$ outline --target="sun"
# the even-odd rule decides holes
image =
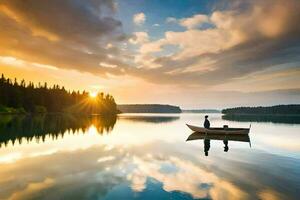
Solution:
[[[89,95],[91,98],[96,98],[98,94],[97,92],[90,92]]]

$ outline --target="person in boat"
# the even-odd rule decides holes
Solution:
[[[209,129],[210,127],[210,123],[208,119],[208,115],[206,115],[205,118],[204,124],[204,128],[205,128]]]

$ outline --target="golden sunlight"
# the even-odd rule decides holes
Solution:
[[[89,94],[90,98],[96,98],[98,94],[97,92],[90,92]]]

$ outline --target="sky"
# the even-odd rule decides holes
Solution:
[[[100,91],[108,92],[113,95],[118,103],[158,103],[179,105],[183,108],[222,108],[240,106],[258,106],[300,103],[300,0],[136,0],[0,0],[0,72],[7,77],[39,82],[62,85],[71,90],[85,90],[93,93]]]

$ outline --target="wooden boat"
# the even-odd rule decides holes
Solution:
[[[249,135],[245,134],[228,135],[226,134],[208,134],[204,133],[194,132],[187,138],[187,141],[203,139],[216,140],[222,140],[243,142],[249,142],[250,144],[250,140]]]
[[[209,128],[209,129],[201,127],[191,125],[187,124],[186,124],[192,131],[201,133],[210,134],[220,134],[237,135],[245,135],[249,134],[250,128],[227,128],[229,127],[225,125],[223,128]]]

